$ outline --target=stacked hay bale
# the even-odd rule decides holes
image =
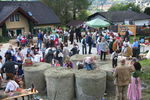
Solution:
[[[106,87],[106,73],[103,71],[99,70],[95,70],[91,71],[82,70],[75,73],[76,84],[75,82],[76,86],[76,92],[77,100],[98,100],[104,96],[104,94]]]
[[[116,91],[114,83],[113,71],[113,67],[112,69],[111,64],[107,64],[103,65],[99,68],[105,71],[107,76],[106,79],[106,91],[108,94],[109,95],[115,95],[115,89]]]
[[[35,87],[39,92],[39,93],[43,94],[47,91],[45,91],[46,89],[46,85],[44,73],[49,67],[50,69],[50,64],[46,63],[36,63],[31,66],[29,67],[24,67],[25,82],[25,84],[26,88],[30,88],[33,83]]]
[[[61,68],[54,68],[56,69],[51,69],[46,71],[45,74],[47,89],[48,100],[73,100],[75,96],[73,95],[75,95],[74,90],[74,73],[71,71],[67,69]]]

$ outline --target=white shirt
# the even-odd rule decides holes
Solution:
[[[85,63],[90,64],[92,63],[91,57],[85,57],[84,60]]]
[[[129,46],[130,46],[130,42],[128,41],[129,42],[124,41],[123,44],[124,47],[128,45]]]
[[[16,91],[17,89],[18,87],[19,89],[19,85],[13,80],[11,80],[7,83],[5,91],[7,92],[12,91]]]
[[[42,57],[42,55],[38,54],[37,53],[34,57],[33,62],[40,62],[40,60]]]

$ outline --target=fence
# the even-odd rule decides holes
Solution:
[[[143,26],[136,26],[136,34],[142,36],[150,36],[150,27],[148,28],[143,28]],[[109,25],[109,30],[112,30],[114,32],[118,32],[118,25],[111,25],[110,27]]]

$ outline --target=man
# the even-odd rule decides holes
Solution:
[[[72,45],[74,41],[74,30],[73,27],[70,31],[70,41]]]
[[[135,71],[133,70],[135,69],[126,65],[126,61],[127,60],[123,59],[119,62],[121,62],[121,65],[116,67],[116,69],[114,73],[115,80],[114,84],[116,85],[116,100],[127,100],[127,92],[128,84],[130,83],[131,79],[131,72]]]
[[[5,70],[5,71],[7,78],[11,75],[15,75],[16,73],[15,65],[21,66],[21,64],[19,63],[15,63],[17,62],[12,61],[12,57],[9,57],[7,63],[6,61],[2,67],[2,70],[6,69]]]
[[[83,39],[81,40],[82,46],[82,54],[87,54],[87,48],[86,44],[87,46],[86,41],[86,36],[83,36]]]
[[[138,58],[140,50],[139,51],[140,47],[139,49],[139,43],[136,39],[135,37],[134,40],[134,41],[132,45],[133,54],[133,58],[134,57]]]
[[[89,47],[89,54],[92,54],[91,51],[93,43],[92,34],[90,33],[88,37],[87,35],[87,43]]]
[[[77,27],[75,30],[77,42],[79,42],[77,41],[81,42],[81,31],[80,27]]]
[[[41,50],[42,46],[43,36],[43,31],[42,33],[40,29],[38,35],[37,48],[38,46]]]

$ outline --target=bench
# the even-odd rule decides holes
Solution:
[[[26,91],[25,93],[21,93],[21,94],[8,97],[7,97],[1,100],[13,100],[11,99],[18,100],[19,98],[23,98],[21,99],[24,100],[24,97],[27,96],[28,98],[28,100],[30,100],[30,96],[31,96],[31,100],[32,100],[32,96],[38,93],[37,89],[36,92]]]

